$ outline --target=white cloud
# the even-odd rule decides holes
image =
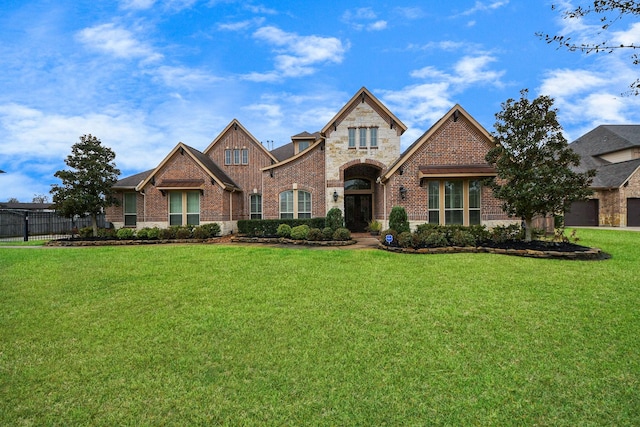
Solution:
[[[342,16],[342,21],[348,24],[357,30],[378,31],[384,30],[389,26],[387,21],[378,19],[377,13],[371,7],[365,7],[363,8],[351,9],[344,12]]]
[[[126,29],[117,27],[113,22],[83,29],[77,33],[77,39],[89,48],[109,54],[119,58],[131,59],[140,58],[146,61],[155,61],[162,58],[161,54],[154,52],[153,48],[144,43],[137,40],[132,32]]]
[[[509,0],[500,0],[496,1],[488,2],[476,1],[473,7],[463,12],[462,15],[468,16],[474,14],[478,12],[482,12],[495,10],[500,8],[509,4]]]
[[[121,1],[120,6],[122,9],[145,10],[151,8],[156,2],[156,0],[128,0],[124,1]]]
[[[220,23],[217,26],[218,30],[229,31],[241,31],[246,30],[252,27],[262,25],[266,19],[262,18],[255,18],[253,19],[245,20],[236,22]]]
[[[275,71],[268,72],[263,74],[253,73],[244,76],[247,80],[260,81],[272,81],[284,77],[298,77],[313,74],[316,70],[316,66],[327,63],[341,63],[347,49],[339,39],[333,37],[309,36],[301,36],[295,33],[288,33],[276,27],[270,26],[258,29],[254,34],[255,38],[274,46],[275,58]]]
[[[545,77],[539,90],[541,94],[548,95],[554,97],[566,97],[592,89],[603,85],[606,81],[598,73],[591,71],[583,70],[559,69],[548,72]]]
[[[426,16],[426,14],[421,8],[417,7],[396,7],[393,11],[403,19],[409,20],[420,19]]]
[[[387,21],[381,20],[380,20],[373,23],[368,26],[368,30],[373,31],[378,31],[383,30],[387,28]]]
[[[205,71],[186,67],[174,66],[162,66],[149,72],[153,75],[158,79],[166,86],[175,88],[177,87],[189,89],[205,86],[211,83],[222,80],[221,79],[208,73]]]

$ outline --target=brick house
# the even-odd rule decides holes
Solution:
[[[591,187],[595,191],[588,201],[574,203],[565,216],[565,224],[576,226],[640,226],[640,125],[601,125],[577,139],[569,145],[581,158],[580,171],[595,169],[597,173]]]
[[[107,209],[107,219],[117,227],[145,227],[218,222],[224,233],[233,232],[239,219],[309,218],[325,216],[329,209],[336,207],[343,211],[347,227],[352,231],[363,231],[370,219],[377,219],[386,227],[391,208],[397,205],[405,207],[412,226],[427,222],[446,224],[483,224],[490,226],[511,221],[500,208],[500,203],[481,182],[485,178],[496,175],[483,158],[494,142],[490,134],[459,105],[455,106],[401,154],[401,136],[408,128],[367,89],[362,87],[320,131],[311,133],[305,131],[293,136],[290,143],[269,151],[237,120],[233,120],[203,152],[180,142],[154,169],[122,179],[114,186],[121,205]]]

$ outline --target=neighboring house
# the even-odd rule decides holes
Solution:
[[[492,136],[460,106],[456,105],[406,150],[401,154],[401,136],[408,128],[367,89],[362,87],[320,131],[312,133],[306,131],[293,136],[290,143],[269,151],[235,118],[203,152],[180,142],[154,169],[119,180],[114,187],[122,204],[107,209],[107,219],[117,227],[165,226],[217,222],[225,233],[235,231],[239,219],[308,218],[325,216],[329,209],[336,207],[343,211],[347,227],[352,231],[363,231],[371,219],[380,220],[386,228],[391,207],[398,205],[405,208],[412,226],[428,222],[444,224],[484,224],[488,226],[510,222],[488,187],[482,186],[482,180],[495,175],[495,170],[483,159],[493,144]]]
[[[597,173],[591,186],[594,192],[588,201],[574,203],[570,211],[565,214],[565,224],[576,226],[640,226],[640,125],[601,125],[576,140],[569,145],[581,158],[580,171],[595,169]]]

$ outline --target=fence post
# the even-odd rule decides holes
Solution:
[[[29,238],[29,218],[28,211],[25,211],[24,214],[24,241],[27,242]]]

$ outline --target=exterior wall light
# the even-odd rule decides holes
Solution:
[[[339,195],[337,192],[337,191],[334,190],[333,197],[334,202],[337,202]]]
[[[404,200],[406,199],[406,196],[407,190],[402,184],[399,189],[401,199]]]

